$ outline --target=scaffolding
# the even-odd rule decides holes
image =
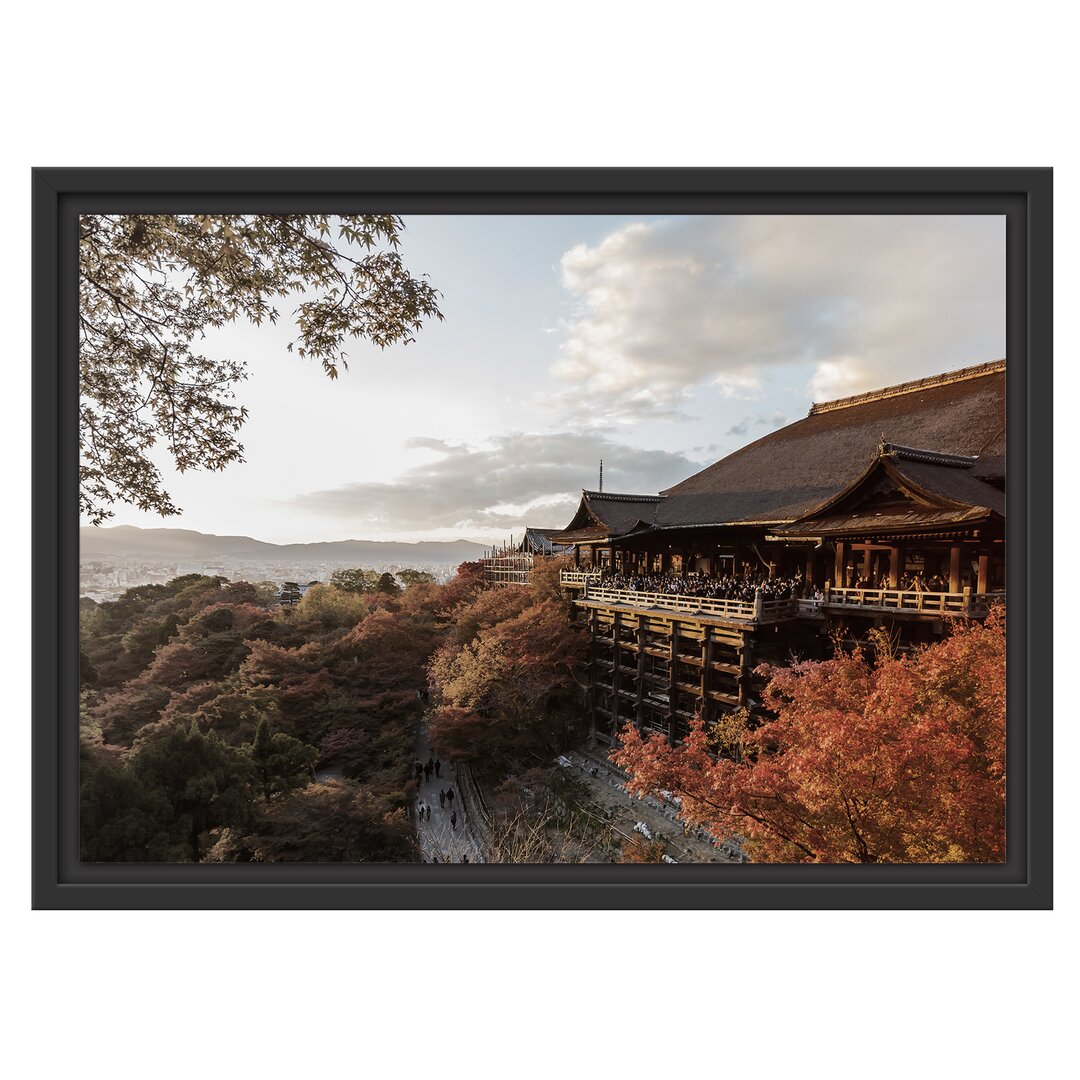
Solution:
[[[534,556],[530,553],[517,551],[507,547],[500,549],[493,549],[485,558],[481,559],[482,576],[486,583],[493,586],[529,585]]]

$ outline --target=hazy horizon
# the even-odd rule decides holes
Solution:
[[[473,543],[488,547],[492,546],[490,542],[471,540],[466,537],[457,537],[447,540],[404,540],[393,537],[382,539],[374,539],[369,537],[351,536],[320,537],[304,541],[271,541],[246,533],[211,533],[187,527],[166,524],[145,526],[122,523],[107,522],[99,526],[81,524],[80,529],[102,533],[117,529],[137,529],[142,532],[164,531],[190,532],[202,536],[216,537],[222,539],[239,538],[248,539],[276,546],[293,546],[303,544],[344,543],[417,544],[428,543]]]

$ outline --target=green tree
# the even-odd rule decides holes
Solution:
[[[250,751],[252,760],[257,772],[265,800],[269,802],[273,793],[286,791],[305,786],[313,777],[313,768],[319,756],[318,749],[282,732],[272,733],[268,719],[264,715],[258,723]]]
[[[410,343],[426,318],[442,319],[436,290],[424,279],[410,275],[398,250],[404,223],[394,215],[86,215],[79,218],[80,296],[80,510],[95,525],[112,517],[111,506],[119,500],[165,516],[179,514],[149,453],[162,440],[178,468],[219,470],[244,458],[237,435],[248,413],[236,403],[232,387],[247,376],[244,362],[202,355],[199,344],[207,331],[242,319],[256,325],[279,320],[276,302],[296,295],[296,336],[288,350],[319,362],[332,380],[347,366],[346,339],[357,338],[382,346]]]
[[[359,594],[371,593],[376,591],[380,580],[379,574],[373,570],[365,570],[361,568],[335,570],[331,575],[330,584],[343,591]]]
[[[401,591],[400,587],[395,580],[394,575],[388,572],[384,572],[379,576],[376,586],[376,591],[383,594],[390,595],[396,595]]]
[[[397,572],[397,578],[408,588],[420,584],[433,584],[436,580],[431,573],[410,568],[405,568]]]
[[[284,582],[279,595],[279,599],[282,604],[294,604],[299,602],[302,595],[297,582]]]
[[[205,734],[194,720],[190,725],[175,724],[138,743],[130,765],[131,775],[148,788],[160,792],[170,807],[174,828],[185,838],[193,861],[201,861],[201,835],[211,829],[244,824],[250,816],[249,786],[252,767],[250,757],[241,750],[224,743],[213,731]]]
[[[94,762],[84,756],[81,767],[80,804],[79,822],[82,860],[88,862],[135,861],[170,861],[174,856],[173,820],[168,799],[161,789],[148,784],[130,770],[107,762]]]

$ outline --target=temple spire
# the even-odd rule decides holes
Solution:
[[[603,460],[601,457],[599,465],[599,487],[598,489],[601,494],[603,491]]]

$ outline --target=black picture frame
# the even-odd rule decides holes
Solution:
[[[1052,552],[1052,170],[1043,168],[836,169],[46,169],[32,173],[33,397],[33,663],[32,905],[40,909],[167,908],[603,908],[1050,908],[1052,904],[1052,591],[1030,587],[1032,557],[1048,567]],[[1008,654],[1008,861],[1000,865],[787,865],[611,866],[241,865],[79,864],[78,812],[77,218],[83,212],[294,212],[298,210],[416,213],[1000,213],[1006,218],[1009,641]]]

